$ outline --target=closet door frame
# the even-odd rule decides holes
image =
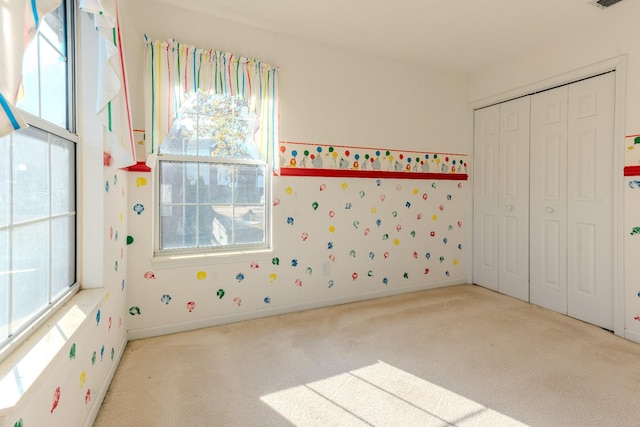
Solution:
[[[486,98],[481,101],[469,104],[473,110],[489,106],[541,91],[572,83],[604,73],[615,70],[615,107],[614,130],[614,143],[613,186],[612,190],[613,200],[613,222],[612,226],[613,240],[613,291],[614,333],[619,336],[624,337],[624,269],[623,248],[624,244],[623,213],[624,158],[625,142],[624,124],[626,100],[625,92],[627,60],[626,56],[621,56],[600,62],[541,81],[525,85],[517,89]]]

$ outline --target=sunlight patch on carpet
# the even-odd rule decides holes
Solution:
[[[261,400],[267,404],[296,426],[315,425],[377,425],[430,426],[452,425],[459,426],[527,426],[520,422],[480,404],[383,362],[380,361],[374,364],[331,377],[262,396]]]

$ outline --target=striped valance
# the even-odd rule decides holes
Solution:
[[[146,49],[144,78],[145,82],[146,134],[145,138],[148,156],[147,164],[153,163],[155,155],[162,152],[160,145],[169,133],[172,125],[189,93],[203,92],[242,98],[253,113],[259,120],[259,128],[254,139],[265,161],[276,167],[277,163],[274,159],[275,148],[278,141],[278,69],[259,60],[211,49],[203,49],[180,43],[172,39],[164,41],[146,41]]]

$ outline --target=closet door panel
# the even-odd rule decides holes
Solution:
[[[568,138],[568,146],[571,157],[567,165],[568,231],[567,235],[568,253],[568,315],[608,329],[613,329],[613,228],[613,156],[615,151],[614,142],[614,96],[615,74],[610,73],[569,85]]]
[[[531,252],[530,265],[531,270],[530,279],[531,302],[544,307],[566,314],[567,310],[566,250],[567,216],[566,202],[567,126],[567,116],[568,88],[564,86],[531,96],[531,161],[530,234],[531,238],[530,247]]]
[[[499,183],[500,189],[498,204],[499,212],[498,218],[499,224],[499,267],[498,288],[500,292],[529,302],[529,148],[530,126],[530,97],[524,97],[500,104],[500,140],[499,144],[500,162],[498,169],[500,173]]]
[[[498,183],[499,175],[498,169],[499,149],[499,106],[494,106],[475,111],[474,119],[474,161],[476,173],[474,180],[474,216],[473,239],[473,283],[498,291],[498,207],[499,187]]]

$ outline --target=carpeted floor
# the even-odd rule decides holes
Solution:
[[[404,426],[517,426],[640,426],[640,345],[624,340],[596,327],[477,286],[463,285],[284,315],[130,342],[94,426]]]

